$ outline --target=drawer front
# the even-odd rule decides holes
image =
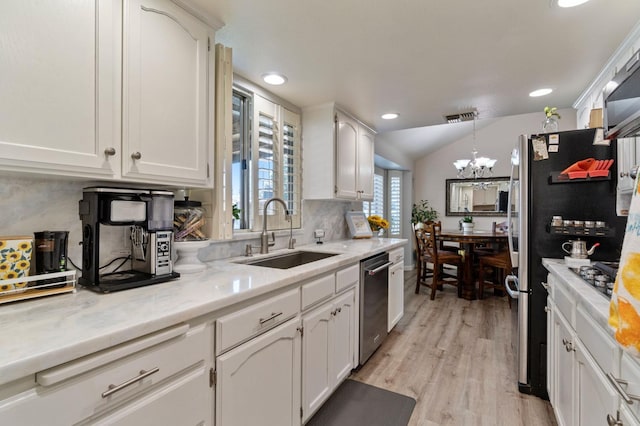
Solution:
[[[617,348],[613,339],[591,318],[589,314],[585,312],[581,306],[578,306],[576,313],[576,331],[584,345],[600,367],[605,373],[614,371],[614,361]]]
[[[334,293],[336,282],[335,273],[302,285],[301,290],[302,308],[303,310],[315,304],[332,296]]]
[[[621,363],[621,372],[619,378],[628,382],[627,386],[622,386],[625,391],[630,395],[640,395],[640,360],[623,351]],[[621,405],[626,406],[629,411],[638,419],[640,419],[640,406],[639,401],[634,400],[632,404],[627,404],[621,397]]]
[[[4,407],[0,406],[0,417],[9,424],[33,424],[66,425],[75,423],[130,400],[153,387],[160,382],[175,375],[180,372],[199,363],[204,364],[204,359],[212,343],[211,329],[201,326],[190,330],[184,335],[135,353],[51,386],[36,386],[33,390],[21,395],[19,400]],[[84,363],[90,356],[77,361]],[[142,371],[154,373],[146,375]],[[57,413],[53,417],[49,413]],[[206,392],[206,387],[201,390]]]
[[[336,274],[336,292],[340,292],[345,289],[355,285],[359,283],[360,273],[360,266],[361,265],[357,264],[339,271]]]
[[[575,303],[573,298],[563,289],[561,285],[555,285],[554,294],[554,301],[558,309],[563,315],[575,330]]]
[[[389,253],[389,261],[393,262],[394,264],[396,263],[403,262],[404,260],[404,249],[402,248],[396,248],[398,249],[391,250]]]
[[[216,354],[219,355],[229,349],[242,342],[267,330],[295,316],[298,312],[300,308],[300,300],[299,291],[297,288],[276,296],[220,318],[216,322]]]

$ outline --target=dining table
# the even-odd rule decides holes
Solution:
[[[454,242],[459,243],[460,249],[463,256],[463,275],[462,290],[459,295],[466,300],[473,300],[477,298],[475,285],[476,277],[474,269],[474,249],[480,244],[496,246],[502,246],[507,244],[508,235],[506,232],[486,230],[474,230],[469,232],[457,229],[442,229],[438,237],[442,241]]]

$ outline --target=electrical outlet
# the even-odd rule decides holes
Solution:
[[[325,231],[322,229],[316,229],[318,230],[314,230],[314,238],[324,238],[325,236]]]

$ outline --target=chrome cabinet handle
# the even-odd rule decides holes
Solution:
[[[629,394],[623,389],[621,385],[628,386],[628,382],[622,379],[617,378],[610,373],[607,373],[606,375],[608,379],[613,386],[627,404],[631,405],[634,400],[640,401],[640,396],[631,394]]]
[[[134,160],[140,160],[142,156],[140,152],[135,152],[131,154],[131,158]]]
[[[550,285],[545,282],[541,282],[541,284],[545,290],[548,290],[550,287]]]
[[[337,312],[340,313],[341,311],[341,307],[339,307],[338,309],[337,307]]]
[[[148,371],[142,370],[141,369],[139,375],[124,382],[118,385],[110,384],[107,390],[101,394],[102,398],[106,398],[114,393],[119,391],[156,373],[159,371],[159,367],[156,367]]]
[[[111,147],[104,149],[104,154],[107,156],[114,156],[116,153],[116,149],[112,147]]]
[[[266,318],[265,319],[261,318],[259,320],[260,325],[263,325],[269,321],[274,319],[283,314],[283,312],[278,312],[280,313],[272,313],[270,317]]]
[[[337,309],[335,309],[330,312],[331,316],[336,316],[337,314]]]
[[[628,176],[629,177],[633,179],[636,179],[639,167],[640,166],[634,166],[628,171],[630,172],[620,172],[620,177],[623,178]]]
[[[610,426],[624,426],[623,422],[619,419],[619,410],[617,413],[617,418],[615,418],[610,414],[607,415],[607,424]]]

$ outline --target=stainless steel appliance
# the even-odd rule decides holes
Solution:
[[[360,298],[360,313],[359,364],[363,365],[381,344],[388,334],[387,328],[388,308],[388,268],[393,264],[389,260],[388,253],[384,252],[361,261]]]
[[[79,203],[79,212],[82,223],[83,241],[82,276],[79,280],[80,284],[94,290],[105,292],[121,290],[153,284],[177,278],[179,274],[173,271],[172,247],[173,233],[173,193],[167,191],[115,188],[93,187],[83,189],[83,198]],[[124,264],[130,260],[131,269],[124,271],[115,270],[106,273],[102,272],[110,263],[108,256],[112,253],[101,253],[103,244],[115,235],[125,235],[129,235],[131,255],[125,258]],[[124,233],[116,232],[113,228],[124,228]]]
[[[561,172],[576,162],[588,158],[599,160],[616,159],[616,143],[596,139],[596,128],[541,135],[522,136],[512,156],[512,166],[509,208],[514,200],[518,200],[517,214],[508,208],[509,244],[515,273],[506,280],[509,294],[519,302],[513,305],[518,337],[516,342],[518,355],[517,365],[519,388],[521,392],[548,398],[546,379],[546,279],[548,272],[542,265],[542,258],[564,258],[566,254],[561,247],[568,237],[574,239],[578,237],[590,246],[599,243],[598,249],[593,253],[593,260],[619,260],[626,218],[616,216],[616,173],[612,171],[604,176],[573,178],[560,176]],[[594,223],[594,227],[584,227],[587,221]],[[560,227],[559,217],[565,219]],[[515,191],[519,191],[519,197],[514,197]]]
[[[625,65],[606,86],[603,92],[604,106],[603,117],[605,137],[608,139],[622,138],[639,135],[640,133],[640,51],[636,51],[632,57]]]

